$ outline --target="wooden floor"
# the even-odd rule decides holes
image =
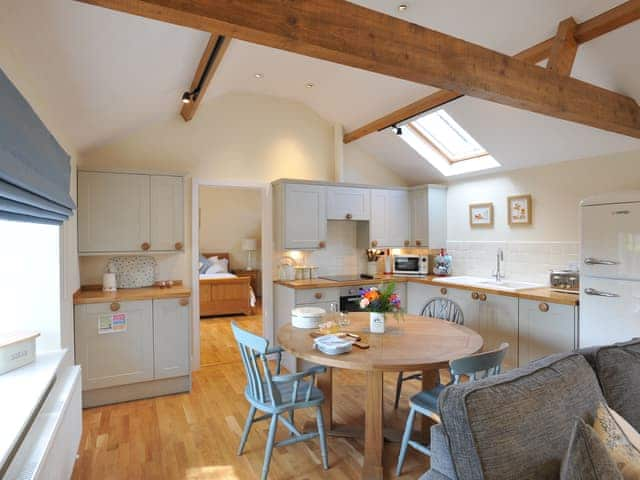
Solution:
[[[248,317],[230,317],[202,320],[202,362],[208,365],[193,374],[193,392],[90,409],[83,411],[83,435],[73,479],[190,479],[257,479],[261,471],[268,421],[254,425],[244,455],[240,457],[235,454],[248,407],[243,395],[245,378],[229,323],[233,318],[244,328],[257,332],[262,330],[261,315]],[[358,479],[363,459],[363,441],[328,437],[330,469],[326,472],[321,468],[319,446],[317,440],[275,449],[271,464],[270,479]],[[334,417],[337,422],[360,425],[364,423],[363,403],[365,379],[363,375],[345,371],[337,371],[334,382]],[[385,423],[401,430],[407,415],[407,396],[417,391],[418,382],[405,382],[400,409],[393,411],[394,374],[385,375]],[[428,458],[410,450],[406,461],[404,479],[416,479],[428,469]],[[385,478],[393,478],[399,444],[385,444]],[[297,425],[312,419],[311,412],[296,413]],[[276,440],[287,438],[288,433],[281,427]]]

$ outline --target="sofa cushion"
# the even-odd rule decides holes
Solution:
[[[640,339],[635,339],[629,342],[589,349],[581,352],[591,364],[596,373],[606,400],[609,406],[627,420],[636,430],[640,430]]]
[[[576,417],[586,419],[590,424],[603,397],[593,370],[581,354],[571,353],[550,356],[532,363],[525,367],[479,381],[448,387],[439,398],[443,430],[448,441],[457,477],[461,479],[557,479],[560,473],[561,463],[569,443]]]
[[[456,479],[456,475],[446,438],[444,435],[441,424],[436,424],[429,429],[431,434],[430,439],[431,456],[430,467],[431,469],[452,479]]]
[[[636,445],[634,445],[632,438],[637,440],[638,434],[623,418],[609,409],[606,405],[602,404],[598,408],[593,428],[596,434],[605,446],[612,459],[614,460],[624,479],[629,480],[640,480],[640,451]]]
[[[614,461],[609,454],[607,449],[594,430],[581,419],[577,419],[574,428],[568,449],[562,465],[560,480],[622,480],[623,478]]]

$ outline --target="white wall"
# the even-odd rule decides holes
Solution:
[[[629,189],[640,189],[640,151],[587,159],[584,159],[450,183],[448,190],[448,247],[454,258],[454,268],[457,274],[490,274],[495,264],[495,253],[498,248],[504,248],[507,273],[513,278],[540,282],[548,280],[548,270],[552,268],[564,268],[570,263],[578,262],[579,226],[579,202],[586,197],[596,194]],[[510,227],[507,220],[507,196],[530,193],[533,198],[533,225]],[[495,211],[495,227],[490,229],[474,229],[469,226],[468,204],[493,202]]]
[[[343,146],[344,165],[343,166],[343,181],[349,183],[363,183],[371,185],[379,185],[408,186],[407,182],[395,172],[385,165],[379,162],[373,157],[363,150],[355,143],[350,143]]]
[[[244,269],[247,265],[248,254],[241,247],[242,238],[257,238],[259,251],[253,253],[253,268],[260,268],[260,243],[262,216],[262,193],[259,189],[201,186],[199,190],[200,212],[200,231],[199,236],[200,252],[226,252],[230,254],[230,269]]]
[[[76,200],[76,179],[75,169],[77,157],[76,149],[63,135],[59,126],[56,121],[59,112],[54,112],[51,108],[46,95],[52,92],[39,92],[33,86],[33,82],[28,72],[28,60],[12,49],[12,42],[2,36],[2,29],[0,29],[0,67],[27,100],[51,133],[71,157],[71,171],[70,194]],[[74,354],[73,322],[73,295],[80,285],[79,270],[77,252],[77,222],[74,214],[60,229],[61,300],[60,323],[59,327],[60,345],[64,348],[69,348],[70,354],[66,360],[69,364],[73,362]]]

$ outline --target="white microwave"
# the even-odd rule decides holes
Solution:
[[[400,275],[427,275],[429,262],[428,256],[412,255],[394,255],[392,258],[393,274]]]

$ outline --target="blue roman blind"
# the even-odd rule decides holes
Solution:
[[[69,156],[61,147],[14,85],[0,68],[0,218],[6,219],[41,223],[60,224],[68,218],[73,212],[75,205],[69,194],[70,174]]]

